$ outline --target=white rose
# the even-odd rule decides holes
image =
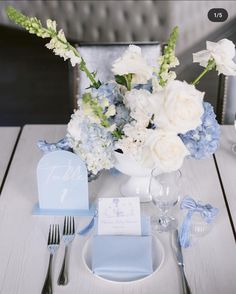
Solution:
[[[116,75],[126,75],[130,73],[134,74],[133,75],[132,82],[134,84],[145,84],[152,76],[152,67],[148,65],[145,59],[141,54],[141,48],[137,46],[134,45],[130,45],[123,55],[114,62],[112,68],[112,72]]]
[[[138,89],[134,89],[128,92],[127,92],[124,98],[124,103],[126,107],[130,109],[130,116],[137,121],[140,126],[147,126],[151,117],[153,113],[151,108],[150,105],[150,101],[152,94],[148,91],[143,89],[137,90]]]
[[[203,103],[203,99],[204,93],[199,91],[192,85],[190,85],[185,82],[177,81],[178,80],[169,82],[167,86],[161,91],[152,95],[157,97],[156,99],[152,99],[152,105],[151,107],[155,113],[155,117],[154,121],[158,128],[160,128],[178,133],[182,133],[183,134],[190,130],[196,129],[202,122],[201,117],[204,112]]]
[[[163,130],[153,130],[152,134],[148,138],[143,149],[142,159],[144,166],[149,168],[158,167],[163,172],[170,172],[178,169],[182,166],[185,156],[189,155],[189,152],[180,138],[175,134],[171,132],[167,132]]]
[[[199,62],[201,66],[206,67],[208,63],[209,59],[214,59],[216,64],[216,68],[219,74],[230,75],[236,75],[236,65],[233,61],[232,59],[234,58],[235,54],[235,46],[233,42],[227,39],[223,39],[217,42],[213,42],[207,41],[206,44],[207,50],[203,50],[199,52],[195,53],[193,53],[193,62]]]

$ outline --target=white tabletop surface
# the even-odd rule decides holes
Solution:
[[[18,127],[1,127],[0,130],[0,187],[4,177],[5,173],[10,159],[15,145],[20,128]]]
[[[49,224],[55,222],[59,222],[62,229],[63,217],[43,216],[32,216],[32,207],[37,201],[36,166],[42,155],[36,146],[37,139],[45,139],[53,143],[65,135],[65,126],[29,125],[24,128],[17,146],[15,154],[3,188],[0,200],[0,294],[34,294],[41,292],[47,269],[49,254],[46,247]],[[192,247],[184,250],[184,256],[186,267],[186,274],[193,294],[236,294],[236,281],[235,277],[236,265],[236,250],[234,237],[213,157],[205,160],[198,161],[192,160],[186,160],[182,169],[183,176],[185,180],[183,188],[183,195],[189,194],[195,198],[210,203],[214,206],[219,208],[220,212],[210,233],[200,240]],[[170,236],[167,232],[157,235],[165,248],[165,260],[160,270],[150,277],[144,280],[130,284],[118,283],[114,284],[109,282],[103,281],[89,273],[82,261],[82,252],[84,244],[88,237],[77,236],[72,244],[69,267],[70,271],[70,281],[66,287],[57,286],[56,282],[64,251],[63,242],[56,254],[53,269],[53,279],[54,293],[103,294],[150,294],[154,293],[167,294],[180,294],[180,280],[177,267],[170,246]],[[90,186],[90,195],[98,197],[106,197],[119,196],[119,184],[124,180],[125,176],[112,176],[106,173]],[[155,210],[150,203],[142,205],[142,211],[146,214],[153,214]],[[88,222],[89,218],[76,217],[77,229],[81,228]]]
[[[234,126],[222,126],[221,131],[220,147],[217,151],[215,155],[221,178],[223,183],[227,201],[232,218],[235,226],[236,226],[236,153],[233,152],[232,149],[233,144],[236,144],[236,131]],[[236,152],[236,147],[235,150]]]

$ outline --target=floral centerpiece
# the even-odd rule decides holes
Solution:
[[[37,18],[25,16],[12,7],[7,7],[7,13],[10,19],[22,26],[31,33],[43,38],[51,39],[45,46],[56,54],[71,62],[72,66],[78,65],[80,69],[85,72],[90,82],[90,86],[78,100],[78,108],[72,115],[67,131],[67,141],[70,146],[86,163],[88,171],[93,175],[97,175],[102,169],[110,169],[114,166],[126,174],[140,176],[148,176],[154,167],[159,167],[160,173],[169,172],[179,169],[182,165],[184,158],[202,159],[214,153],[217,148],[219,140],[219,126],[216,120],[213,108],[210,104],[204,101],[204,92],[197,90],[196,85],[207,72],[216,69],[220,73],[227,75],[236,75],[236,65],[232,60],[235,54],[235,46],[230,40],[224,39],[218,42],[207,42],[207,49],[193,54],[193,61],[198,63],[205,68],[197,78],[190,83],[183,81],[176,80],[176,73],[170,69],[178,65],[179,61],[175,55],[175,47],[178,34],[178,27],[174,28],[162,55],[157,61],[156,67],[150,66],[143,56],[140,47],[131,44],[119,59],[114,61],[111,69],[115,78],[111,81],[98,81],[95,72],[90,72],[78,50],[67,41],[62,30],[57,31],[56,21],[48,20],[45,28]],[[132,192],[128,186],[128,193]]]

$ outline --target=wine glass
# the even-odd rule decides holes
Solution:
[[[149,189],[150,195],[151,195],[153,204],[160,210],[161,216],[159,217],[152,217],[152,223],[153,227],[157,228],[158,231],[161,232],[169,231],[177,227],[176,221],[174,217],[168,215],[168,211],[172,208],[179,202],[180,196],[181,179],[182,175],[180,171],[176,171],[168,173],[164,173],[160,174],[160,170],[158,168],[154,168],[151,174],[151,177]]]

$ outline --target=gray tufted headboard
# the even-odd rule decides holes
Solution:
[[[89,0],[79,1],[63,0],[65,1],[46,1],[41,0],[31,1],[0,1],[0,24],[13,26],[15,24],[10,23],[5,14],[4,7],[10,4],[20,9],[27,14],[38,17],[44,21],[48,18],[56,19],[60,28],[63,28],[69,38],[76,41],[95,42],[107,42],[162,41],[166,41],[173,26],[178,25],[181,32],[177,48],[178,53],[182,52],[224,24],[225,23],[213,23],[208,20],[207,15],[210,8],[217,7],[222,7],[228,10],[229,16],[229,20],[236,16],[236,8],[235,1],[169,1],[141,0],[119,0],[93,1]]]
[[[27,1],[5,1],[0,4],[0,8],[10,4],[20,9],[24,12],[33,16],[36,16],[45,21],[48,18],[56,19],[59,25],[66,33],[72,39],[80,41],[95,42],[138,41],[145,41],[156,40],[157,36],[163,40],[164,34],[163,28],[165,25],[165,21],[163,13],[164,5],[163,1],[136,1],[132,0],[124,1],[74,1],[39,1],[41,0],[31,1]],[[1,23],[9,25],[15,25],[10,23],[2,9],[1,14]]]

